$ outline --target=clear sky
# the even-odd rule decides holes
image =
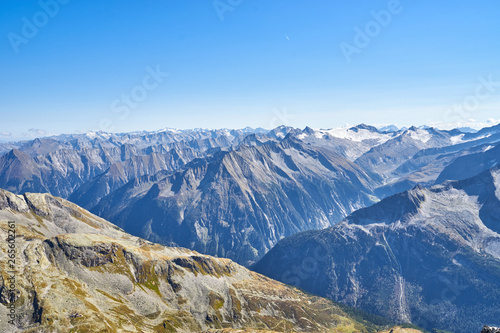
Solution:
[[[465,1],[393,0],[389,1],[369,0],[352,1],[342,0],[165,0],[159,1],[99,0],[49,0],[35,1],[1,0],[0,5],[0,135],[1,141],[46,134],[72,133],[98,129],[119,132],[165,128],[211,128],[272,127],[283,124],[299,127],[327,128],[359,123],[408,125],[466,123],[471,119],[482,124],[500,119],[500,4],[499,0]]]

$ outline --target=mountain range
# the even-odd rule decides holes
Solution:
[[[310,296],[291,289],[247,270],[244,266],[275,279],[329,299],[316,298],[319,307],[336,308],[334,314],[374,332],[373,323],[359,321],[333,300],[400,323],[411,322],[427,328],[464,333],[475,332],[485,323],[494,324],[499,315],[500,194],[499,190],[500,124],[476,132],[465,129],[441,130],[430,127],[380,128],[362,124],[349,128],[327,129],[280,127],[270,130],[259,129],[181,130],[168,129],[152,132],[116,133],[91,132],[84,134],[62,135],[0,145],[0,186],[3,190],[2,216],[25,222],[26,240],[41,240],[43,247],[26,255],[30,268],[39,254],[47,257],[45,269],[56,269],[58,277],[79,273],[73,276],[93,301],[83,305],[96,327],[129,330],[155,330],[162,325],[166,330],[249,329],[297,330],[301,331],[332,330],[331,319],[324,321],[310,311],[312,327],[297,321],[297,310]],[[124,306],[143,319],[115,315],[113,325],[93,315],[92,305],[111,315],[108,298],[100,299],[89,279],[105,285],[106,277],[93,277],[94,267],[126,263],[134,277],[124,268],[106,267],[128,278],[134,287],[150,289],[159,297],[146,300],[156,306],[155,310],[184,318],[181,322],[150,319],[140,303],[127,299]],[[196,282],[196,287],[189,285],[191,278],[184,281],[183,288],[193,293],[181,296],[181,305],[172,294],[166,298],[178,302],[163,304],[166,293],[156,293],[156,280],[159,276],[170,284],[168,272],[177,272],[178,265],[182,268],[178,274],[200,276],[199,266],[220,278],[233,269],[238,277],[245,276],[244,282],[224,278],[226,289],[217,288],[224,310],[204,308],[200,315],[197,301],[213,303],[205,291],[212,288],[211,282]],[[287,291],[280,297],[297,299],[293,304],[268,305],[267,320],[248,310],[246,316],[235,315],[230,294],[246,283],[265,290],[261,297],[277,287]],[[35,321],[39,308],[32,290],[39,282],[23,281],[25,296],[20,300],[29,316],[21,327],[45,327],[44,321]],[[60,318],[61,310],[51,303],[43,310]],[[39,271],[42,289],[35,292],[45,294],[46,273]],[[118,282],[104,293],[132,293],[116,288]],[[270,319],[278,316],[286,318],[281,328]],[[184,298],[188,299],[189,310],[181,306]],[[76,326],[75,317],[69,314],[69,323]],[[121,253],[130,253],[130,257],[123,259]],[[63,295],[69,286],[60,286]]]
[[[116,134],[90,132],[77,135],[64,135],[5,145],[0,161],[0,187],[18,194],[26,192],[47,192],[70,200],[120,226],[132,234],[167,245],[188,247],[207,254],[230,258],[247,266],[256,262],[281,239],[302,231],[330,227],[356,210],[370,205],[390,195],[411,189],[414,185],[430,186],[448,179],[460,179],[474,175],[498,163],[500,125],[484,129],[475,133],[412,127],[400,129],[392,128],[382,131],[372,126],[362,124],[354,127],[326,130],[306,128],[302,130],[283,126],[270,130],[245,128],[241,130],[183,130],[165,129],[160,131]],[[470,163],[481,159],[481,163]]]

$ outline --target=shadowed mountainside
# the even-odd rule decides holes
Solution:
[[[389,197],[370,207],[356,211],[336,226],[323,230],[300,233],[279,242],[253,269],[272,278],[298,286],[304,290],[402,322],[410,321],[428,329],[437,328],[459,333],[474,333],[485,322],[498,322],[500,313],[500,168],[496,167],[470,179],[446,183],[428,189],[417,187],[409,191]]]

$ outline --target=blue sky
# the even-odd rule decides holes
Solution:
[[[158,129],[164,127],[187,128],[239,128],[247,126],[268,128],[283,124],[299,127],[327,128],[359,123],[411,125],[453,123],[462,124],[474,119],[479,125],[500,118],[500,25],[498,0],[433,2],[424,0],[378,1],[217,0],[109,1],[50,0],[32,1],[2,0],[0,4],[0,141],[48,134],[71,133],[93,130],[125,131]]]

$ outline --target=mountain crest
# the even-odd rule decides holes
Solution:
[[[326,299],[312,296],[248,270],[230,260],[207,256],[186,249],[161,246],[127,234],[112,224],[62,199],[46,194],[26,194],[24,198],[0,189],[0,220],[16,221],[16,246],[22,250],[22,265],[17,265],[16,294],[10,294],[4,273],[0,279],[0,316],[8,319],[8,308],[14,304],[17,311],[25,315],[11,325],[2,318],[0,325],[1,332],[176,332],[199,332],[218,329],[255,331],[265,329],[276,331],[344,332],[353,331],[367,333],[375,331],[375,324],[355,320],[336,304]],[[7,260],[0,260],[0,272],[12,271],[7,266]],[[0,239],[7,239],[7,230],[3,226],[0,230]]]

